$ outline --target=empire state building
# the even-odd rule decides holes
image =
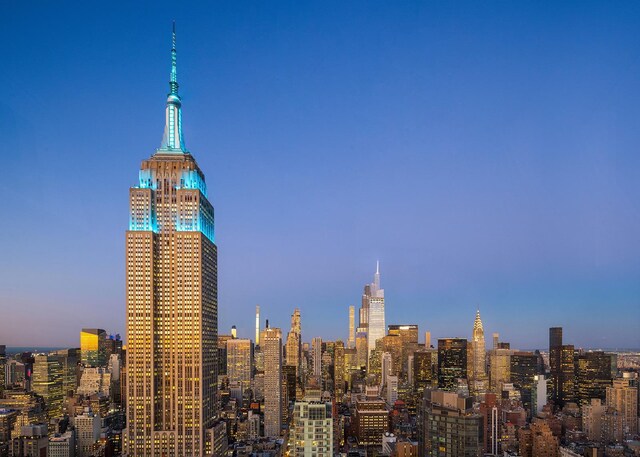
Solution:
[[[182,130],[181,99],[178,93],[175,23],[172,37],[170,87],[167,99],[165,129],[160,148],[141,164],[138,185],[130,189],[130,210],[129,229],[126,233],[126,274],[127,350],[126,382],[127,394],[127,428],[123,439],[126,453],[130,456],[187,456],[204,455],[210,452],[208,434],[216,416],[217,298],[217,249],[214,239],[214,209],[208,200],[204,174],[185,145]]]

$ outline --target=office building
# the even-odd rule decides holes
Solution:
[[[473,326],[472,339],[470,346],[472,356],[469,365],[470,369],[468,375],[470,382],[470,390],[475,393],[486,391],[487,385],[486,362],[486,355],[484,331],[479,310],[477,310]]]
[[[397,373],[401,379],[406,382],[409,368],[408,363],[409,355],[416,351],[418,348],[418,324],[409,324],[399,325],[393,324],[388,326],[388,336],[397,336],[400,341],[401,347],[401,353]]]
[[[413,383],[414,388],[419,394],[423,393],[425,389],[437,386],[437,379],[436,375],[437,367],[437,354],[435,350],[431,349],[425,349],[415,352],[413,355],[413,365],[412,369]]]
[[[378,399],[362,399],[356,401],[355,413],[353,418],[355,435],[360,446],[381,446],[383,434],[389,431],[389,412],[386,407],[385,401]]]
[[[6,370],[7,363],[6,350],[6,345],[0,345],[0,398],[5,387],[7,385]]]
[[[256,313],[255,320],[255,345],[258,346],[260,345],[260,306],[256,304],[256,310],[255,315]]]
[[[351,349],[355,347],[355,307],[351,305],[349,308],[349,332],[347,342],[347,348]]]
[[[149,158],[142,162],[138,185],[130,189],[130,210],[129,229],[126,233],[127,372],[127,429],[123,436],[124,450],[130,457],[160,455],[187,456],[207,453],[205,434],[216,418],[217,360],[217,248],[214,241],[214,210],[208,199],[204,174],[185,145],[182,130],[181,101],[178,91],[175,34],[174,28],[171,56],[171,73],[165,113],[165,129],[160,148]]]
[[[312,340],[312,345],[311,349],[312,353],[311,355],[312,359],[312,371],[313,375],[316,379],[320,380],[322,375],[322,339],[319,337],[314,337]]]
[[[243,392],[248,391],[251,387],[253,368],[253,346],[251,340],[247,339],[231,339],[226,341],[227,351],[226,350],[227,358],[227,375],[230,385],[237,385],[242,386]]]
[[[11,441],[13,433],[14,428],[18,418],[20,411],[14,409],[0,408],[0,454],[2,449],[2,445]]]
[[[499,348],[490,350],[489,357],[490,374],[489,378],[491,391],[495,393],[500,393],[505,383],[510,383],[511,375],[510,371],[511,367],[511,356],[513,352],[511,349],[504,349]]]
[[[342,340],[336,340],[334,347],[333,359],[334,385],[334,395],[336,402],[342,403],[345,392],[346,371],[345,354],[345,348]]]
[[[376,346],[376,342],[385,336],[386,332],[385,309],[384,289],[380,288],[380,278],[379,263],[378,261],[373,283],[365,286],[362,300],[364,308],[366,304],[367,326],[367,337],[368,355],[369,359]]]
[[[612,355],[599,351],[593,351],[578,355],[576,362],[576,396],[580,404],[589,404],[590,400],[596,398],[604,401],[606,397],[606,388],[612,384],[613,373],[612,372]]]
[[[43,397],[33,392],[27,391],[23,389],[11,388],[4,391],[4,398],[0,398],[0,408],[11,411],[17,411],[18,413],[15,417],[15,421],[11,420],[13,423],[12,437],[20,436],[21,427],[31,424],[38,423],[43,423],[47,421],[46,406]]]
[[[80,334],[80,339],[81,361],[83,366],[94,367],[102,367],[106,365],[108,359],[107,338],[107,334],[105,330],[92,328],[83,328]]]
[[[446,390],[455,390],[458,385],[458,379],[467,379],[467,340],[462,338],[443,338],[438,340],[438,388]]]
[[[50,355],[36,355],[34,359],[32,381],[32,390],[43,398],[46,406],[47,416],[50,419],[62,416],[63,398],[63,369],[57,357]]]
[[[296,377],[299,376],[301,368],[301,320],[300,311],[297,307],[291,317],[291,329],[288,334],[287,337],[285,349],[286,359],[286,365],[295,367],[296,373]]]
[[[515,351],[510,355],[510,381],[520,393],[522,403],[529,416],[532,417],[532,397],[534,388],[536,381],[535,377],[539,374],[538,357],[535,353],[531,352]]]
[[[268,437],[277,437],[280,435],[282,426],[282,364],[282,334],[280,328],[266,328],[262,336],[262,344],[264,352],[264,434]]]
[[[73,394],[77,388],[79,369],[78,365],[81,361],[81,348],[71,348],[69,349],[63,349],[54,351],[49,354],[56,357],[61,365],[63,377],[63,391],[64,395]]]
[[[420,457],[432,456],[437,457],[453,456],[462,457],[478,457],[482,455],[482,447],[483,429],[481,416],[473,411],[473,398],[455,393],[439,390],[426,390],[418,412],[418,427],[419,453]]]

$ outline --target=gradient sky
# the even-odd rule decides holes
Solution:
[[[207,6],[183,6],[184,2],[9,2],[0,16],[3,38],[0,106],[2,222],[0,226],[0,345],[78,345],[80,327],[99,327],[124,334],[124,234],[128,223],[128,188],[136,183],[139,166],[161,143],[168,80],[171,20],[177,19],[179,76],[186,144],[205,172],[217,222],[220,334],[236,323],[241,336],[253,336],[254,308],[258,302],[271,324],[288,330],[292,308],[301,307],[304,339],[347,337],[347,305],[359,303],[363,284],[370,281],[379,258],[387,300],[387,323],[416,323],[436,337],[471,336],[475,308],[480,306],[488,342],[493,331],[517,348],[547,347],[548,326],[564,326],[567,342],[590,347],[640,347],[640,2],[207,2]]]

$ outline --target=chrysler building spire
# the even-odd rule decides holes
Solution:
[[[172,41],[171,58],[170,91],[168,95],[166,105],[165,128],[161,146],[159,151],[166,152],[170,152],[183,153],[187,152],[182,132],[181,105],[181,100],[178,94],[177,69],[176,32],[174,20],[173,24]]]

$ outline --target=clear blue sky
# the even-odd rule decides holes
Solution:
[[[160,145],[168,87],[171,20],[177,19],[179,69],[186,143],[205,172],[216,215],[219,252],[220,333],[236,323],[242,336],[252,336],[254,304],[260,303],[265,318],[286,329],[294,306],[302,308],[303,339],[347,337],[347,305],[358,305],[363,284],[372,279],[376,259],[380,259],[389,323],[416,323],[436,337],[471,335],[475,308],[480,307],[487,334],[497,331],[516,348],[547,347],[548,326],[564,326],[566,340],[580,346],[639,347],[640,339],[640,2],[204,2],[206,6],[184,6],[187,2],[6,2],[0,19],[3,35],[0,109],[2,221],[0,228],[0,345],[74,345],[81,327],[100,327],[124,334],[124,238],[128,217],[128,188],[136,183],[139,166]]]

